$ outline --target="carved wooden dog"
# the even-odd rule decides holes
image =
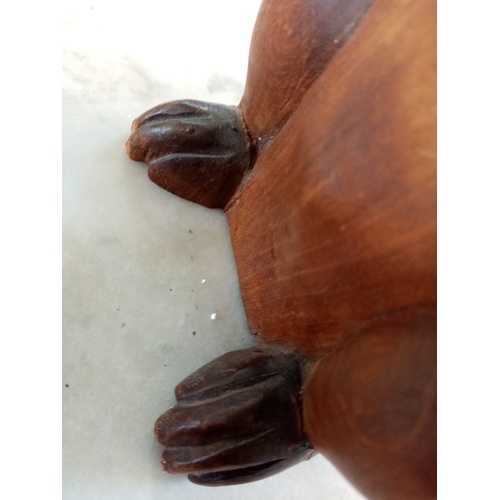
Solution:
[[[238,108],[192,101],[177,101],[157,106],[135,120],[127,147],[130,158],[148,163],[150,179],[165,189],[205,206],[226,210],[248,324],[257,339],[257,347],[228,353],[195,372],[176,387],[177,405],[159,418],[154,432],[166,448],[161,461],[168,472],[187,472],[193,482],[209,485],[235,484],[262,478],[309,457],[315,450],[323,454],[364,494],[373,498],[430,498],[436,495],[436,178],[435,166],[436,8],[434,0],[289,0],[264,0],[254,29],[245,94]]]

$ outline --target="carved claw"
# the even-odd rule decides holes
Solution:
[[[314,454],[303,431],[301,402],[302,372],[302,358],[295,353],[275,347],[264,346],[230,352],[207,364],[180,383],[175,390],[178,403],[158,418],[155,427],[157,440],[166,447],[162,456],[162,465],[165,470],[172,473],[189,473],[188,478],[194,483],[213,486],[245,483],[267,477],[309,458]]]
[[[149,166],[148,174],[152,181],[171,192],[194,202],[213,208],[224,208],[239,185],[245,173],[251,168],[252,144],[246,132],[240,109],[234,107],[191,100],[170,102],[154,107],[135,120],[132,125],[132,133],[127,143],[127,151],[131,159],[144,162]]]

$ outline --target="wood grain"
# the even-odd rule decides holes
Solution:
[[[254,27],[245,92],[240,105],[249,131],[256,142],[262,145],[276,136],[301,101],[303,96],[310,86],[322,72],[332,57],[337,53],[350,37],[374,0],[290,0],[283,2],[272,0],[264,0]]]
[[[381,2],[377,3],[354,37],[334,59],[310,89],[279,135],[261,151],[252,174],[227,209],[243,299],[251,331],[258,333],[261,340],[286,346],[309,356],[317,357],[327,354],[343,336],[350,335],[382,316],[395,314],[406,309],[436,307],[436,164],[435,47],[434,2]]]

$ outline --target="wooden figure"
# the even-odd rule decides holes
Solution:
[[[162,463],[168,472],[187,472],[193,482],[208,485],[237,484],[269,476],[320,451],[364,494],[371,498],[435,498],[436,491],[436,5],[434,0],[264,0],[254,28],[245,93],[237,108],[194,101],[177,101],[157,106],[134,121],[127,149],[132,159],[148,163],[150,179],[167,190],[205,206],[226,210],[249,329],[256,334],[256,347],[225,354],[191,375],[176,387],[177,405],[159,418],[154,432],[165,447]]]

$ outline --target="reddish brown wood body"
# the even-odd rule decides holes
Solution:
[[[325,68],[331,59],[350,37],[374,0],[289,0],[285,2],[273,0],[264,0],[261,7],[254,29],[245,92],[240,105],[250,133],[258,143],[262,144],[274,138],[302,100],[304,94]]]
[[[304,388],[304,413],[306,432],[313,445],[335,464],[365,495],[375,498],[432,498],[436,488],[436,37],[435,1],[397,1],[379,0],[366,13],[367,5],[356,5],[364,14],[356,17],[357,26],[342,41],[341,51],[309,34],[317,45],[308,52],[320,54],[312,60],[293,58],[294,40],[287,42],[287,36],[299,27],[291,21],[288,30],[268,12],[279,7],[265,4],[253,45],[247,89],[241,107],[249,130],[263,140],[254,170],[226,209],[249,326],[260,341],[292,348],[317,361]],[[269,60],[287,53],[289,67],[297,63],[296,75],[285,68],[274,82]],[[347,7],[343,2],[314,2],[314,8],[323,8],[327,16]],[[268,38],[280,49],[265,55]],[[277,29],[269,34],[273,20]],[[302,26],[307,32],[308,20]]]
[[[313,446],[333,463],[358,488],[369,498],[394,499],[435,498],[436,491],[436,338],[433,334],[436,318],[434,311],[415,310],[383,319],[374,327],[370,325],[344,341],[337,349],[317,363],[312,370],[304,387],[304,416],[306,433]]]
[[[315,357],[327,354],[339,340],[373,323],[375,328],[379,318],[414,308],[436,308],[436,200],[435,11],[434,2],[391,2],[382,0],[376,4],[362,23],[352,40],[338,53],[305,95],[301,103],[277,137],[262,149],[251,175],[227,209],[243,298],[250,327],[265,342],[278,343]]]

